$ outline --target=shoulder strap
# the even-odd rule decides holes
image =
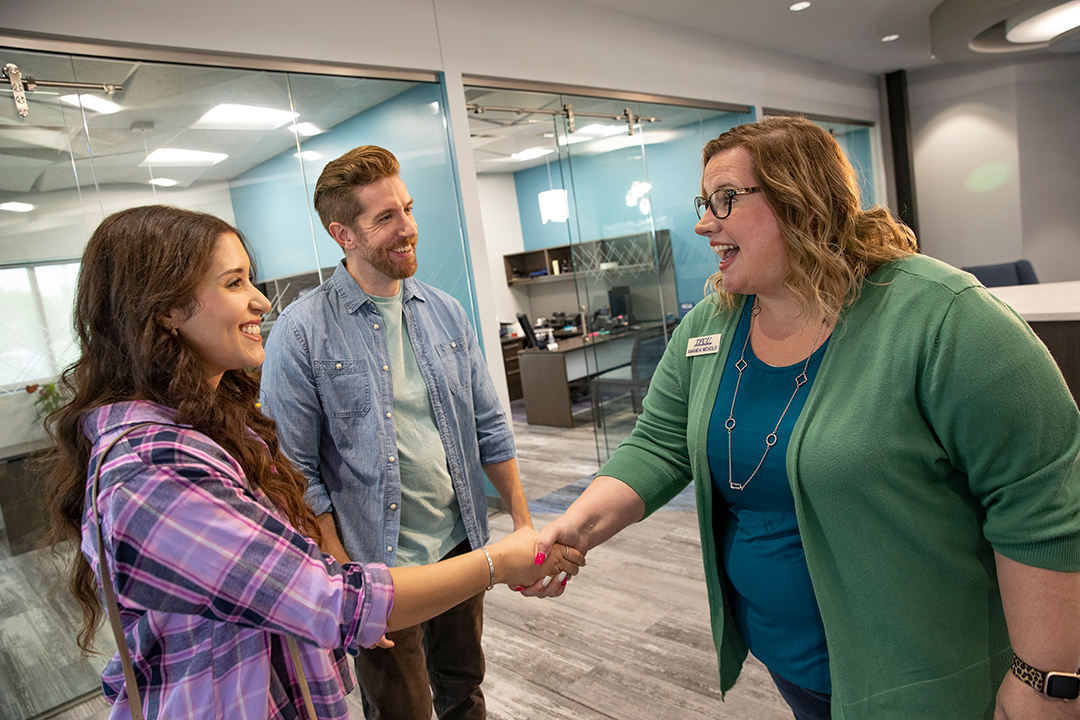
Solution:
[[[317,716],[315,712],[312,699],[296,641],[292,636],[285,636],[288,645],[294,668],[300,687],[309,720],[317,720]]]
[[[91,506],[92,515],[97,534],[97,547],[100,571],[106,608],[123,668],[129,703],[133,720],[144,720],[141,698],[135,678],[129,650],[120,620],[115,586],[104,553],[104,540],[97,505],[99,478],[107,455],[116,444],[131,431],[154,423],[141,423],[129,427],[124,430],[111,441],[99,457],[92,481]]]

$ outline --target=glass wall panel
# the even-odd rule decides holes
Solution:
[[[0,304],[0,443],[0,669],[0,718],[16,720],[41,715],[81,695],[100,692],[100,669],[115,650],[108,630],[98,633],[98,645],[105,655],[81,661],[74,640],[81,616],[65,591],[49,594],[55,580],[34,548],[45,527],[36,468],[25,462],[29,453],[48,449],[35,399],[78,353],[69,331],[71,306],[82,249],[91,232],[106,215],[128,207],[157,203],[207,211],[235,224],[252,243],[259,275],[276,308],[264,321],[264,338],[281,307],[331,273],[343,255],[321,226],[311,204],[315,183],[326,162],[361,144],[380,144],[395,153],[401,162],[401,174],[416,202],[415,216],[420,227],[419,278],[449,292],[460,301],[479,332],[475,301],[439,83],[295,73],[86,57],[0,48],[0,64],[14,63],[25,77],[57,82],[121,86],[120,90],[38,87],[27,94],[29,116],[19,117],[10,85],[0,85]]]
[[[693,198],[700,193],[701,150],[706,141],[735,125],[752,120],[749,113],[575,95],[468,87],[475,163],[481,176],[481,203],[506,202],[501,184],[516,196],[518,234],[509,222],[484,224],[487,241],[504,247],[508,289],[506,304],[549,326],[564,362],[539,357],[541,351],[503,352],[508,361],[508,385],[520,387],[525,421],[566,426],[591,422],[596,427],[598,456],[603,462],[634,426],[648,379],[673,325],[702,297],[704,282],[717,266],[707,242],[694,234]],[[562,335],[585,333],[586,340]],[[585,325],[572,321],[580,312]],[[569,403],[562,397],[569,384]]]

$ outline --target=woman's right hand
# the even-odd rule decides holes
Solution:
[[[495,582],[507,584],[511,587],[528,587],[545,577],[567,573],[563,578],[575,575],[585,563],[585,557],[577,550],[555,543],[548,554],[542,558],[536,553],[535,546],[539,534],[531,528],[523,527],[498,542],[488,546],[495,569]]]

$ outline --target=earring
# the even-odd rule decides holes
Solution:
[[[176,327],[172,325],[164,325],[164,328],[169,331],[172,337],[178,337],[178,332]]]

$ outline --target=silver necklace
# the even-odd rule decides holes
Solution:
[[[739,360],[735,363],[735,367],[739,372],[728,418],[724,424],[728,434],[729,466],[729,487],[733,490],[741,491],[751,482],[758,472],[772,447],[777,443],[777,431],[800,388],[808,381],[807,370],[821,333],[826,322],[824,317],[805,362],[803,370],[795,379],[796,386],[773,431],[766,436],[766,449],[755,469],[744,483],[734,483],[732,471],[732,431],[737,426],[733,414],[734,408],[743,372],[748,365],[745,360],[745,353],[752,331],[754,320],[760,311],[760,306],[756,302],[751,311],[751,317],[747,334]]]

